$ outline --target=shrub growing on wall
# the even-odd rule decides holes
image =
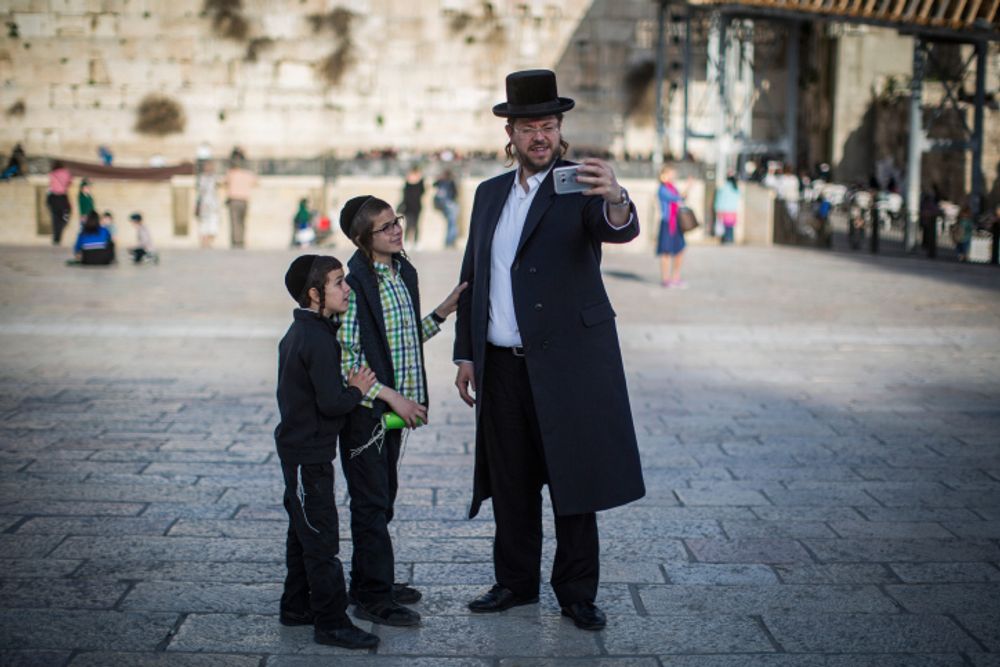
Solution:
[[[352,25],[356,15],[348,9],[341,7],[336,7],[328,13],[310,15],[308,19],[314,33],[319,33],[323,31],[331,31],[337,39],[337,47],[327,56],[317,63],[317,71],[326,83],[333,85],[338,85],[349,68],[355,61],[355,46],[352,39]]]
[[[186,119],[183,109],[177,102],[165,96],[156,94],[149,94],[141,101],[137,111],[137,120],[134,128],[137,133],[160,136],[183,132],[185,127]]]
[[[246,40],[249,34],[249,24],[243,14],[242,0],[205,0],[203,8],[203,14],[211,18],[213,31],[220,37],[240,41]]]

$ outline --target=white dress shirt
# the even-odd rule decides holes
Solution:
[[[489,297],[489,322],[487,334],[488,342],[498,346],[511,347],[522,344],[514,307],[511,274],[511,269],[522,233],[528,212],[541,184],[547,176],[552,167],[545,171],[526,178],[528,188],[527,193],[520,183],[520,167],[516,174],[494,234],[491,250],[491,263]]]

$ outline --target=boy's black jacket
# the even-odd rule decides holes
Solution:
[[[279,345],[277,397],[281,420],[275,431],[276,446],[281,461],[296,464],[327,463],[335,458],[337,438],[348,413],[360,402],[362,395],[358,388],[344,386],[340,369],[341,351],[336,336],[338,325],[315,312],[305,309],[296,309],[293,314],[294,320]]]

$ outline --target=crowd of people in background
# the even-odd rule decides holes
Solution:
[[[884,159],[874,166],[868,182],[845,185],[835,183],[830,165],[823,163],[799,171],[766,156],[758,160],[742,161],[738,172],[730,172],[716,189],[707,212],[711,221],[704,231],[725,246],[737,242],[741,196],[739,180],[759,183],[773,190],[785,217],[796,230],[822,246],[832,244],[831,213],[843,211],[850,248],[861,249],[877,223],[881,232],[902,228],[907,214],[898,171]],[[449,148],[430,154],[404,154],[392,149],[375,149],[357,154],[355,161],[407,163],[398,210],[404,216],[406,241],[416,248],[420,244],[426,189],[431,188],[433,208],[445,221],[444,247],[455,248],[461,225],[457,169],[468,176],[471,161],[497,159],[497,154],[477,152],[460,153]],[[195,175],[197,235],[201,248],[212,248],[220,232],[223,210],[228,215],[230,248],[245,248],[250,201],[258,184],[258,175],[241,148],[235,146],[221,170],[219,161],[199,152]],[[941,242],[954,247],[958,261],[969,261],[979,229],[992,232],[999,216],[995,207],[976,215],[971,201],[950,203],[932,183],[921,193],[918,228],[923,251],[934,257]],[[92,211],[98,211],[91,178],[81,178],[76,192],[75,213],[70,191],[73,175],[60,160],[52,160],[46,202],[51,219],[52,242],[57,245],[74,218],[77,231],[82,229]],[[661,207],[661,224],[657,234],[656,253],[661,256],[661,283],[667,287],[686,287],[680,276],[686,242],[670,206],[687,216],[694,214],[684,203],[686,187],[661,179],[657,189]],[[325,203],[304,198],[292,213],[291,247],[309,247],[331,243],[334,232]],[[13,148],[0,177],[0,182],[27,175],[28,165],[24,148],[19,144]],[[109,147],[97,147],[101,164],[111,166],[114,157]],[[436,168],[434,179],[427,187],[423,170],[425,164]],[[574,153],[578,158],[586,149],[575,148]]]

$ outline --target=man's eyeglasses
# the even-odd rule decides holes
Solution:
[[[520,136],[524,138],[532,138],[537,134],[541,134],[551,136],[558,132],[560,128],[559,124],[553,123],[535,127],[525,126],[516,126],[513,131]]]
[[[381,227],[374,229],[372,233],[375,234],[386,233],[392,230],[400,228],[402,225],[404,218],[403,216],[396,216],[393,221],[387,223]]]

